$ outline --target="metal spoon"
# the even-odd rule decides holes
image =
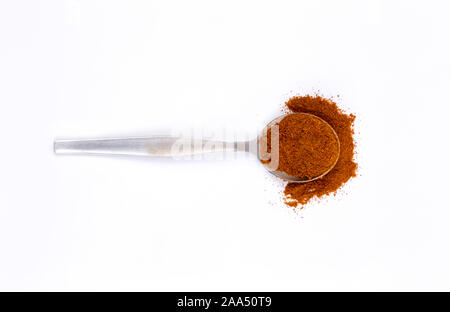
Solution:
[[[230,142],[210,140],[196,140],[171,136],[157,136],[137,137],[94,139],[54,139],[54,152],[57,154],[94,154],[146,156],[173,157],[174,158],[216,152],[248,152],[256,156],[261,160],[262,150],[261,140],[267,135],[267,130],[272,128],[278,124],[286,115],[281,115],[270,122],[264,129],[262,133],[258,138],[251,140]],[[301,183],[313,181],[324,176],[333,168],[339,158],[337,157],[332,166],[325,172],[318,176],[308,180],[292,176],[278,170],[269,164],[263,164],[269,171],[276,176],[289,182],[296,182]],[[337,135],[332,127],[327,123],[318,117],[310,114],[300,113],[294,113],[309,115],[319,119],[330,127],[338,140]]]

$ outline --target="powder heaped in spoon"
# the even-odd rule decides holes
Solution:
[[[273,125],[278,127],[278,165],[276,169],[289,175],[294,177],[298,177],[305,181],[314,179],[328,172],[335,164],[339,155],[339,142],[335,132],[328,124],[321,119],[311,114],[289,114]],[[273,156],[271,143],[272,132],[272,128],[269,128],[267,134],[267,148],[269,153]]]

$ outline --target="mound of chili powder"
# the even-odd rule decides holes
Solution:
[[[312,198],[320,198],[326,195],[333,194],[347,182],[351,178],[356,176],[357,163],[354,160],[354,133],[353,126],[355,118],[354,114],[347,114],[340,109],[335,102],[317,95],[313,96],[294,96],[285,103],[286,110],[290,112],[307,113],[312,114],[321,118],[327,122],[335,131],[338,136],[340,144],[340,154],[337,162],[333,169],[327,174],[321,178],[307,183],[288,183],[285,188],[284,192],[286,204],[293,207],[302,206],[309,202]]]
[[[278,126],[278,134],[279,138],[278,147],[278,163],[275,169],[294,177],[298,177],[305,181],[316,178],[329,171],[334,165],[339,156],[339,142],[333,129],[321,119],[314,115],[302,113],[287,114],[281,121],[276,122],[274,125]],[[272,143],[271,145],[272,128],[269,128],[267,133],[266,140],[261,140],[262,144],[266,143],[268,158],[267,160],[261,160],[264,164],[271,161]]]

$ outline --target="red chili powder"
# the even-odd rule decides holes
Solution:
[[[301,180],[311,180],[320,176],[328,172],[335,164],[339,156],[339,142],[335,132],[332,127],[316,116],[311,114],[299,113],[291,113],[285,115],[281,120],[274,123],[273,126],[278,126],[278,134],[279,138],[278,147],[278,161],[276,170],[285,173],[290,176],[301,178]],[[269,163],[272,159],[272,144],[271,140],[272,132],[271,126],[265,135],[261,136],[260,146],[263,150],[267,146],[267,154],[261,149],[261,162],[265,164]]]
[[[321,178],[308,183],[288,183],[285,188],[284,192],[286,205],[293,207],[303,206],[314,198],[320,198],[326,195],[333,194],[339,189],[351,178],[356,176],[357,164],[354,159],[355,153],[354,132],[353,128],[355,117],[353,114],[347,114],[339,108],[335,102],[331,99],[327,99],[317,95],[306,95],[304,96],[295,96],[291,98],[285,103],[285,107],[288,111],[293,112],[309,113],[318,116],[327,122],[335,131],[339,138],[340,144],[340,153],[339,158],[334,168],[327,174]]]

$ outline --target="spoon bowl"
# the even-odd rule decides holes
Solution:
[[[339,158],[340,152],[340,144],[338,136],[334,129],[325,121],[319,117],[312,114],[306,113],[288,113],[290,114],[281,115],[269,122],[262,132],[258,139],[258,156],[264,166],[269,172],[277,177],[289,182],[300,183],[305,183],[313,181],[321,178],[327,174],[333,169],[337,162]],[[267,135],[270,128],[272,133],[274,133],[275,126],[279,125],[282,120],[288,116],[292,116],[294,115],[301,116],[306,116],[309,118],[313,118],[319,121],[325,125],[332,132],[336,139],[338,146],[338,150],[335,158],[332,164],[328,168],[318,175],[311,178],[305,178],[289,175],[288,173],[278,170],[278,163],[274,166],[270,163],[263,162],[269,158],[273,157],[272,152],[275,149],[272,146],[271,153],[267,153],[266,149],[267,143]],[[275,148],[277,155],[278,153],[278,145]]]

